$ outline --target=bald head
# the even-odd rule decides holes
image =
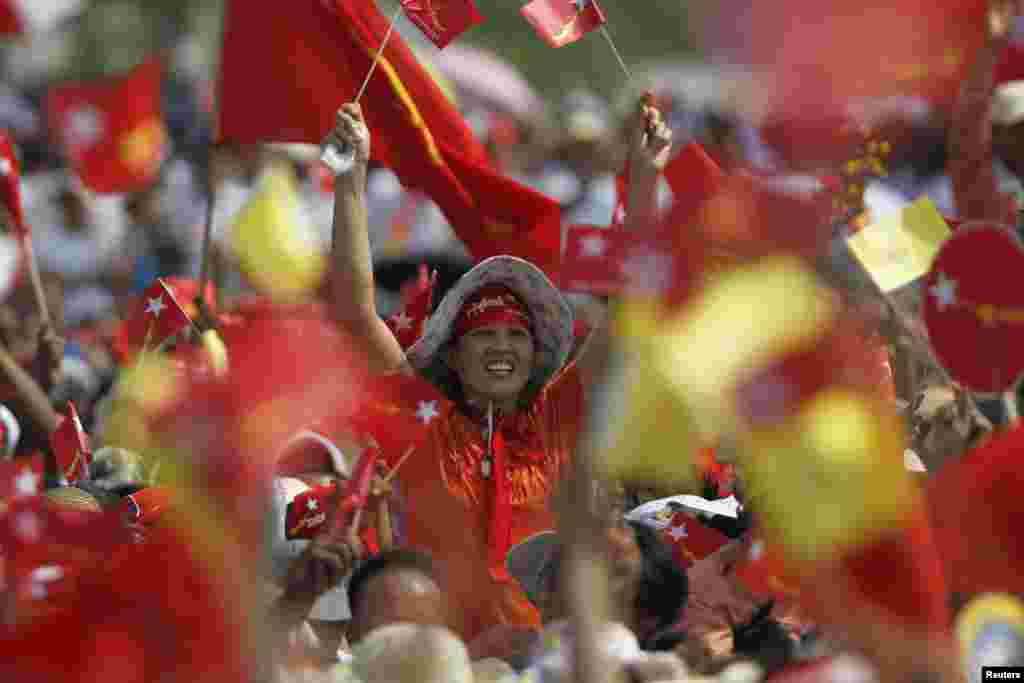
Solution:
[[[372,559],[358,569],[349,582],[349,598],[352,614],[350,634],[352,642],[358,642],[369,632],[382,626],[400,622],[424,625],[444,626],[448,624],[447,604],[436,574],[428,558],[403,551],[394,553],[387,553]]]
[[[362,681],[390,683],[473,683],[473,672],[465,646],[457,636],[445,628],[404,623],[394,623],[367,634],[365,638],[353,651],[353,668]]]

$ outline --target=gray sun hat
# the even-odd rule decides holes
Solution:
[[[553,589],[552,583],[560,554],[560,548],[555,531],[544,531],[533,535],[516,545],[509,552],[506,559],[506,566],[509,573],[519,584],[532,603],[537,604],[541,596]]]
[[[573,346],[574,314],[572,308],[543,272],[526,260],[510,256],[496,256],[484,260],[459,279],[448,292],[427,321],[422,337],[406,352],[409,363],[425,378],[452,398],[458,380],[445,361],[444,352],[452,338],[456,320],[466,300],[481,288],[490,285],[503,285],[519,297],[527,308],[533,325],[535,354],[533,370],[525,391],[526,397],[530,400],[561,370],[568,360]]]

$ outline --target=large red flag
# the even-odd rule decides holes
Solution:
[[[485,149],[399,36],[391,36],[363,100],[363,113],[373,136],[372,157],[391,168],[406,187],[423,191],[440,207],[474,257],[481,259],[501,253],[529,259],[555,278],[560,254],[558,203],[504,177],[491,169]],[[319,143],[333,126],[335,113],[340,104],[352,98],[364,78],[389,24],[374,6],[349,0],[298,0],[286,6],[275,3],[257,8],[241,0],[231,0],[228,8],[221,71],[220,138],[241,143],[268,141]]]
[[[521,13],[533,27],[541,38],[552,47],[559,48],[577,41],[587,34],[605,23],[605,16],[595,0],[534,0],[521,8]]]
[[[471,27],[481,22],[482,18],[472,0],[401,0],[401,5],[407,17],[439,48],[443,49],[453,40]]]
[[[319,144],[332,128],[339,105],[354,98],[390,23],[371,3],[354,0],[294,0],[288,3],[265,3],[257,5],[245,0],[228,0],[221,64],[218,122],[220,139],[239,143],[288,142]],[[417,187],[415,179],[430,167],[443,171],[443,163],[434,140],[445,140],[475,159],[486,159],[486,152],[464,120],[400,37],[392,34],[361,102],[368,126],[373,133],[372,157],[395,171],[405,186]]]
[[[154,182],[167,153],[167,134],[161,111],[161,90],[163,66],[159,59],[153,59],[137,67],[125,76],[98,83],[70,84],[52,88],[47,97],[49,125],[74,170],[88,188],[100,194],[129,192],[141,189]]]

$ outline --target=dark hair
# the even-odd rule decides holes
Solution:
[[[421,552],[405,548],[399,548],[381,553],[370,557],[355,568],[348,582],[347,594],[351,613],[355,614],[358,603],[369,581],[376,575],[395,570],[411,570],[420,572],[440,584],[439,574],[430,556]]]
[[[656,633],[672,627],[678,620],[688,599],[689,589],[687,572],[676,562],[672,549],[655,530],[641,524],[630,522],[642,557],[642,564],[640,584],[636,599],[635,608],[642,614],[652,617],[656,620]]]
[[[736,653],[757,661],[768,675],[785,668],[796,656],[796,644],[781,623],[770,616],[775,601],[770,601],[759,608],[748,622],[733,627],[733,640]]]

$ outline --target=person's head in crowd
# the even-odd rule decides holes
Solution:
[[[162,186],[159,181],[129,196],[125,203],[125,212],[134,223],[140,226],[152,226],[160,222],[162,218]]]
[[[1024,179],[1024,79],[1001,85],[995,92],[993,106],[993,151],[1018,178]]]
[[[935,473],[945,464],[960,457],[983,441],[991,431],[992,425],[972,406],[966,391],[954,385],[943,383],[932,383],[924,387],[915,398],[909,409],[910,419],[910,449],[914,451],[929,472]]]
[[[737,655],[748,657],[758,663],[768,675],[785,668],[796,657],[797,643],[783,625],[770,616],[774,603],[769,602],[756,611],[749,621],[733,626],[733,637],[734,649]]]
[[[473,683],[473,671],[465,645],[457,636],[444,627],[411,623],[393,623],[376,629],[366,635],[365,639],[354,648],[352,667],[359,680],[369,683]]]
[[[428,556],[410,549],[396,549],[371,557],[356,568],[348,582],[348,599],[352,617],[349,628],[349,640],[355,645],[372,631],[388,624],[406,622],[428,626],[445,626],[448,622],[448,606],[441,585],[440,576],[433,562]]]
[[[689,595],[688,579],[685,570],[676,563],[671,549],[654,530],[642,525],[614,520],[608,527],[609,567],[613,602],[621,613],[622,621],[630,627],[643,645],[653,643],[660,634],[672,628],[681,617]],[[550,532],[536,536],[510,551],[509,570],[540,610],[543,622],[551,622],[565,617],[566,613],[560,581],[562,556],[555,534]]]

